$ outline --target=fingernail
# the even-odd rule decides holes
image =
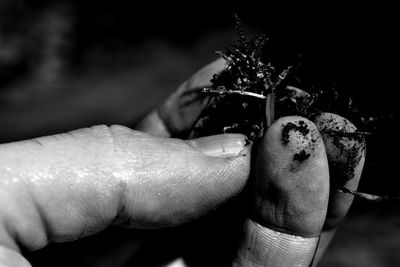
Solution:
[[[209,136],[191,140],[187,140],[191,145],[200,151],[208,156],[217,157],[230,157],[239,156],[244,149],[246,144],[246,136],[239,134],[224,134],[220,135]]]

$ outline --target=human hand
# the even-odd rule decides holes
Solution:
[[[52,242],[70,241],[96,233],[111,225],[138,228],[155,228],[178,225],[203,215],[240,191],[246,182],[249,170],[248,162],[244,156],[237,156],[241,151],[246,152],[244,137],[240,135],[232,135],[221,137],[214,137],[210,146],[208,138],[186,141],[175,139],[158,138],[120,126],[98,126],[67,133],[14,143],[0,145],[0,243],[2,247],[0,251],[0,262],[6,266],[30,266],[19,253],[20,249],[29,250],[37,250]]]
[[[0,263],[6,266],[30,266],[20,253],[20,249],[36,250],[51,242],[60,242],[74,240],[98,232],[111,225],[139,228],[155,228],[179,225],[209,212],[228,199],[242,191],[250,174],[250,148],[244,146],[244,135],[228,135],[209,137],[188,141],[154,137],[119,126],[108,127],[98,126],[68,133],[21,142],[2,145],[0,149],[1,204],[0,217]],[[274,140],[279,134],[281,125],[288,122],[281,120],[271,127],[261,145],[256,160],[255,182],[266,186],[257,187],[263,191],[254,193],[255,200],[261,199],[262,207],[254,205],[253,217],[247,221],[246,238],[235,262],[240,265],[248,265],[248,258],[257,264],[284,265],[301,259],[306,263],[311,260],[325,218],[329,185],[326,155],[320,137],[313,154],[303,168],[299,168],[299,175],[291,175],[284,169],[276,174],[264,168],[264,163],[276,161],[278,171],[283,156],[274,157],[270,155],[283,149],[261,149],[280,144]],[[140,127],[154,135],[168,136],[172,132],[168,120],[157,120],[157,111],[144,120]],[[337,201],[330,201],[332,220],[340,221],[351,202],[351,197],[339,196]],[[294,200],[285,194],[294,190],[290,184],[282,184],[281,176],[294,178],[293,182],[301,187],[291,195],[303,197]],[[277,217],[261,211],[269,205],[276,211]],[[271,190],[277,201],[264,194],[264,190],[270,192],[271,184],[279,191]],[[281,249],[285,244],[294,249],[290,255]],[[353,180],[358,182],[362,160]],[[183,113],[171,111],[170,116],[188,116]],[[299,136],[290,135],[295,144]],[[276,229],[285,229],[287,233],[283,234]],[[267,242],[279,240],[280,245]],[[293,240],[306,242],[301,246]],[[295,122],[300,118],[285,118]],[[283,222],[292,222],[287,225],[276,219],[284,219]],[[296,212],[288,217],[286,211]],[[185,132],[183,127],[175,132]],[[265,225],[275,228],[270,231]],[[263,250],[268,243],[272,246]]]
[[[348,189],[357,189],[365,159],[365,141],[348,137],[329,134],[333,132],[356,132],[356,127],[346,119],[334,114],[323,113],[312,122],[300,117],[288,117],[277,120],[269,129],[259,145],[255,163],[254,180],[252,184],[252,205],[249,217],[245,224],[244,237],[233,265],[254,266],[308,266],[312,260],[315,267],[329,244],[337,228],[347,213],[353,200],[353,196],[336,191],[332,181],[341,181]],[[225,66],[224,60],[220,59],[202,69],[186,82],[161,105],[139,123],[138,128],[154,135],[167,137],[172,136],[187,137],[196,119],[200,115],[206,99],[200,92],[200,88],[208,86],[212,75],[223,70]],[[286,127],[292,123],[298,126],[302,123],[306,123],[309,133],[304,135],[299,131],[291,131]],[[302,160],[296,160],[295,155],[311,149],[310,156]],[[283,133],[289,134],[289,142],[282,142]]]

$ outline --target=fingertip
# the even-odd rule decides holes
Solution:
[[[144,167],[139,169],[142,176],[140,183],[135,191],[125,190],[125,194],[129,194],[124,199],[135,200],[134,208],[140,212],[129,213],[132,209],[125,205],[128,216],[123,217],[137,217],[132,221],[135,227],[141,227],[152,228],[182,224],[199,217],[215,209],[242,191],[249,177],[250,163],[248,151],[249,147],[245,145],[245,136],[238,134],[227,134],[221,135],[204,137],[185,141],[180,139],[158,138],[151,137],[146,140],[148,145],[153,142],[144,156],[146,160]]]
[[[215,73],[221,72],[225,67],[226,64],[224,59],[220,58],[207,65],[197,72],[191,78],[180,85],[177,90],[173,93],[159,106],[144,117],[135,127],[136,130],[142,131],[154,136],[161,137],[179,136],[183,133],[187,132],[191,128],[204,106],[206,98],[201,97],[201,87],[207,86]]]
[[[245,224],[243,240],[234,263],[238,266],[311,266],[325,219],[329,195],[329,175],[328,166],[324,144],[316,126],[310,121],[301,117],[285,117],[274,122],[269,128],[259,146],[256,160],[253,190],[253,213]]]
[[[342,221],[350,208],[354,197],[348,194],[344,194],[334,189],[344,186],[352,190],[356,190],[360,179],[365,160],[366,145],[364,137],[356,134],[358,128],[348,120],[338,115],[330,113],[322,113],[313,120],[321,133],[326,148],[331,178],[331,193],[328,210],[327,219],[324,228],[328,230],[333,229]]]
[[[198,157],[198,161],[197,166],[202,166],[196,183],[202,184],[199,186],[192,186],[192,192],[190,193],[192,197],[199,196],[202,200],[197,202],[210,203],[217,206],[241,192],[244,188],[250,175],[251,155],[251,146],[246,143],[246,136],[239,134],[223,134],[219,135],[209,136],[185,141],[191,146],[202,153],[204,157]],[[201,193],[197,189],[198,187],[205,188]]]
[[[300,236],[318,236],[321,231],[325,218],[329,194],[329,172],[324,145],[321,137],[315,125],[310,121],[301,117],[286,117],[278,120],[271,125],[260,145],[256,160],[255,181],[254,212],[256,220],[262,225],[277,230]]]
[[[211,85],[211,80],[214,74],[221,72],[225,67],[225,60],[220,58],[204,67],[196,73],[188,80],[181,84],[177,90],[171,95],[168,98],[158,109],[159,115],[164,122],[172,136],[179,137],[187,137],[187,135],[191,129],[207,103],[209,98],[201,92],[201,88]]]
[[[315,123],[321,133],[322,137],[324,141],[331,170],[332,171],[337,172],[333,178],[335,183],[343,184],[359,175],[360,167],[362,167],[365,156],[365,141],[363,135],[357,135],[357,127],[345,118],[335,114],[329,113],[323,113],[315,118]],[[355,135],[346,135],[353,133]]]

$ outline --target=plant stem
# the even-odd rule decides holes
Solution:
[[[337,189],[339,192],[351,194],[356,197],[361,199],[376,202],[400,202],[400,196],[384,196],[374,195],[357,191],[351,190],[345,187],[339,187],[341,188],[337,188]]]
[[[261,99],[266,99],[267,97],[263,95],[251,92],[236,90],[222,90],[207,88],[203,88],[203,92],[218,94],[238,94],[240,95],[253,97]]]
[[[272,124],[275,119],[275,94],[274,92],[267,94],[266,103],[266,119],[267,127],[268,127]]]

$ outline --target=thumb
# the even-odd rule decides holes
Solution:
[[[313,259],[319,240],[319,236],[325,220],[329,194],[329,178],[328,165],[324,145],[315,125],[306,119],[299,117],[287,117],[280,119],[271,125],[260,145],[256,160],[255,179],[253,187],[253,216],[245,222],[245,234],[243,242],[240,248],[235,262],[236,266],[309,266]]]
[[[245,147],[245,136],[237,134],[214,136],[187,141],[155,137],[120,126],[98,126],[78,130],[59,135],[43,137],[32,140],[0,145],[0,154],[0,244],[15,250],[20,246],[27,250],[36,250],[45,246],[50,242],[61,242],[75,240],[98,232],[112,224],[137,228],[155,228],[180,224],[205,214],[242,190],[249,175],[249,147]]]
[[[250,146],[246,146],[246,137],[240,134],[223,134],[184,141],[184,147],[188,145],[189,147],[184,149],[184,153],[180,152],[174,156],[167,156],[166,154],[171,152],[167,150],[164,156],[165,164],[173,164],[169,168],[173,169],[174,175],[168,184],[164,194],[169,195],[174,197],[165,199],[161,202],[167,204],[171,201],[170,206],[166,209],[162,208],[156,211],[158,215],[167,209],[169,216],[169,223],[176,224],[173,222],[182,223],[200,216],[214,209],[243,190],[249,176],[250,170]],[[195,150],[194,155],[188,152]],[[180,221],[175,221],[180,217]],[[150,218],[153,216],[146,216]]]

